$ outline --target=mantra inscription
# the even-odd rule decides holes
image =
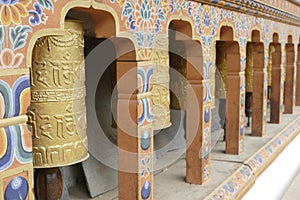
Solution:
[[[225,99],[226,99],[226,93],[227,87],[226,89],[227,75],[227,59],[225,43],[223,42],[218,41],[217,43],[216,62],[216,67],[217,69],[215,75],[215,92],[216,98]]]
[[[168,65],[169,58],[168,51],[164,50],[161,48],[155,50],[153,59],[154,61],[154,68],[153,75],[154,79],[153,83],[153,87],[151,91],[152,97],[153,107],[152,111],[153,119],[153,130],[157,130],[165,128],[171,126],[170,117],[170,99],[169,82],[170,78],[169,73],[169,63]],[[164,40],[160,40],[159,43],[164,44]]]
[[[64,34],[57,36],[48,36],[40,38],[36,43],[33,52],[32,61],[33,65],[31,69],[31,104],[29,114],[29,123],[31,126],[33,134],[33,163],[35,168],[55,167],[73,164],[84,160],[88,157],[87,148],[86,123],[85,86],[84,52],[83,51],[84,43],[82,27],[81,23],[74,21],[66,21]]]

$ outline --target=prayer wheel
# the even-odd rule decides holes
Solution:
[[[169,60],[168,51],[160,50],[156,53],[157,57],[154,57],[155,62],[154,66],[153,75],[153,86],[151,91],[151,95],[153,106],[152,112],[153,120],[153,130],[158,130],[166,128],[170,126],[171,126],[170,117],[170,99],[169,82],[170,78],[169,73],[169,63],[168,65]]]
[[[85,83],[84,54],[84,47],[83,28],[81,23],[77,21],[66,21],[63,35],[46,36],[38,39],[34,47],[32,57],[31,80],[31,103],[29,115],[30,123],[33,134],[33,162],[34,168],[51,168],[69,165],[84,161],[88,158],[86,128]]]
[[[170,78],[172,84],[170,84],[171,93],[170,96],[171,98],[170,107],[177,110],[186,110],[186,99],[187,95],[186,91],[187,83],[186,79],[187,75],[187,60],[185,59],[186,55],[184,42],[182,41],[174,41],[172,45],[173,45],[172,52],[170,52],[170,64],[171,70],[172,68],[171,74],[175,74]]]
[[[268,75],[268,101],[270,101],[270,100],[271,94],[270,96],[271,91],[272,77],[272,54],[275,52],[275,48],[272,46],[270,46],[269,53],[269,57],[267,69]]]
[[[222,99],[226,99],[226,90],[227,72],[227,66],[226,51],[225,42],[219,42],[221,41],[217,42],[216,64],[216,69],[215,88],[216,98]]]
[[[216,62],[215,83],[215,98],[219,99],[219,110],[220,124],[224,131],[223,141],[227,140],[226,139],[226,98],[227,70],[227,59],[225,42],[219,41],[218,41],[216,45],[217,46],[216,51],[217,49],[216,56]]]
[[[246,75],[246,110],[245,108],[246,115],[248,118],[247,126],[250,126],[250,119],[252,115],[252,105],[253,87],[253,64],[254,66],[253,59],[253,46],[250,42],[247,46],[246,69],[245,71]]]

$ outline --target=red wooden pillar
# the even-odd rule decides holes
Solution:
[[[226,44],[227,68],[227,79],[226,84],[227,88],[226,101],[226,154],[239,154],[243,149],[243,141],[244,127],[243,122],[240,117],[242,108],[241,101],[241,96],[245,95],[243,90],[242,83],[245,74],[241,72],[240,58],[239,45],[237,42],[231,42],[227,41]]]
[[[271,114],[270,118],[270,122],[273,123],[279,123],[281,122],[282,112],[283,90],[283,81],[282,72],[283,72],[281,60],[281,45],[278,43],[270,43],[270,49],[272,45],[275,49],[275,50],[272,55],[272,78],[271,91],[271,95],[270,114]]]
[[[284,113],[288,114],[292,114],[293,113],[294,103],[294,86],[295,88],[294,79],[295,67],[294,56],[295,58],[294,44],[290,43],[289,43],[285,45],[286,51],[286,73],[284,85]]]
[[[297,52],[297,56],[296,67],[297,68],[296,73],[297,71],[296,78],[296,95],[295,93],[296,99],[295,104],[296,106],[300,106],[300,45],[298,45],[297,50],[298,48]]]
[[[118,136],[118,191],[120,200],[126,200],[130,199],[134,200],[145,199],[149,200],[153,199],[153,173],[152,169],[153,142],[153,138],[151,126],[143,127],[145,120],[150,125],[152,121],[148,108],[151,95],[147,97],[144,95],[139,95],[137,90],[138,86],[137,74],[138,70],[136,61],[123,61],[117,60],[117,81],[118,95],[117,114]]]
[[[204,171],[202,165],[203,158],[202,145],[203,141],[202,128],[202,119],[203,121],[202,114],[203,114],[202,110],[196,109],[194,108],[203,106],[202,100],[203,86],[201,82],[202,81],[188,80],[187,93],[187,126],[186,135],[188,148],[186,154],[186,182],[194,184],[203,184],[203,173]]]
[[[262,137],[265,133],[266,120],[267,110],[267,87],[268,87],[266,79],[267,79],[267,75],[266,68],[264,65],[264,48],[263,43],[252,43],[253,47],[253,64],[254,62],[253,71],[253,90],[252,113],[252,117],[253,115],[252,124],[252,136],[258,136]]]
[[[137,87],[137,75],[133,72],[136,71],[137,73],[137,62],[134,61],[128,62],[117,61],[117,83],[118,93],[117,114],[118,136],[118,187],[119,199],[125,200],[130,199],[135,200],[139,199],[138,196],[138,134],[137,117],[138,119],[137,106],[138,103],[137,98],[137,93],[134,91]]]
[[[194,41],[184,41],[186,46],[187,64],[187,102],[186,109],[187,113],[186,122],[186,140],[187,144],[186,159],[186,182],[193,184],[202,184],[207,181],[209,177],[210,159],[210,154],[208,149],[210,149],[210,143],[207,143],[210,137],[209,132],[205,139],[203,127],[204,123],[203,118],[204,114],[203,107],[203,86],[202,82],[203,76],[202,64],[203,62],[201,45]],[[204,150],[207,149],[207,152]]]

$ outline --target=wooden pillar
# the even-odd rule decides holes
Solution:
[[[285,45],[286,53],[286,69],[284,87],[284,113],[288,114],[292,114],[293,113],[294,103],[294,96],[295,86],[294,82],[295,64],[294,59],[295,53],[294,49],[294,45],[295,44],[289,43]]]
[[[244,74],[244,72],[240,72],[241,67],[240,66],[240,61],[239,44],[236,42],[226,42],[227,64],[227,79],[226,84],[227,88],[226,101],[226,154],[239,154],[243,149],[243,141],[241,136],[243,135],[243,123],[240,116],[242,108],[241,101],[241,96],[245,95],[242,87],[242,83]]]
[[[204,139],[203,128],[203,96],[202,73],[201,75],[202,67],[202,58],[200,52],[196,51],[195,53],[199,56],[193,55],[195,56],[188,55],[187,60],[187,103],[186,132],[187,151],[186,152],[186,182],[193,184],[202,184],[208,180],[209,167],[210,161],[210,155],[208,151],[205,155],[205,148],[210,149],[210,143],[205,143]],[[188,53],[190,51],[187,49]],[[206,168],[208,170],[203,170]]]
[[[152,153],[153,149],[152,132],[151,127],[148,129],[142,129],[138,127],[142,124],[139,123],[145,119],[139,119],[139,112],[149,116],[148,111],[139,109],[139,107],[144,107],[144,104],[148,104],[147,98],[142,100],[138,93],[138,88],[137,84],[138,80],[137,76],[138,69],[136,60],[117,60],[117,84],[118,94],[117,113],[118,135],[118,191],[120,200],[126,200],[130,199],[134,200],[145,199],[153,199],[152,191],[153,187],[152,182],[153,178],[152,167]],[[147,167],[141,165],[141,160],[144,159],[144,165],[149,165],[150,169],[149,171]]]
[[[35,195],[37,199],[44,200],[55,200],[60,199],[62,194],[63,188],[63,182],[62,175],[59,168],[57,167],[55,168],[36,169],[35,174]]]
[[[295,93],[296,99],[295,104],[296,106],[300,106],[300,45],[298,45],[297,50],[298,48],[297,52],[297,56],[296,67],[297,68],[296,73],[297,73],[296,76],[296,95]]]
[[[252,123],[252,136],[257,136],[261,137],[265,135],[265,131],[267,111],[267,92],[268,86],[267,81],[264,81],[267,79],[267,75],[266,68],[264,65],[264,48],[263,43],[252,43],[253,47],[253,64],[254,62],[253,70],[253,91],[252,114],[253,118]]]
[[[270,122],[273,123],[279,123],[281,122],[282,112],[283,90],[283,79],[282,75],[283,71],[281,60],[281,45],[278,43],[270,43],[270,48],[274,46],[275,50],[272,55],[272,76],[271,91],[271,95],[270,114],[271,114],[270,118]]]

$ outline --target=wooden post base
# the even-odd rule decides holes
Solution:
[[[63,184],[62,175],[59,168],[57,166],[56,168],[36,169],[35,174],[35,195],[37,200],[57,200],[61,198],[63,188]]]

